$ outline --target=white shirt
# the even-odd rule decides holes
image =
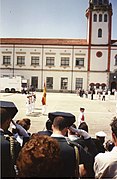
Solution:
[[[110,179],[112,178],[117,179],[117,146],[116,146],[111,150],[113,151],[103,153],[99,153],[95,158],[94,166],[95,178],[110,178]]]
[[[54,134],[54,133],[50,136],[53,137],[61,137],[65,138],[66,137],[60,134]]]

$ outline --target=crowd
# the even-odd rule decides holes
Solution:
[[[5,101],[0,101],[0,128],[1,150],[1,178],[7,179],[12,178],[34,179],[36,178],[55,179],[53,178],[62,179],[72,179],[76,178],[95,179],[100,179],[104,178],[117,179],[117,119],[115,116],[112,120],[110,125],[111,129],[112,140],[105,141],[106,134],[104,132],[100,132],[96,133],[96,137],[92,138],[89,133],[89,128],[85,120],[84,113],[84,108],[79,109],[82,111],[80,116],[81,118],[78,125],[75,125],[75,117],[72,113],[58,112],[50,112],[48,115],[48,119],[46,122],[46,130],[33,133],[34,134],[29,133],[31,122],[31,120],[27,118],[20,119],[15,122],[13,120],[18,111],[18,110],[14,103]],[[12,122],[12,132],[9,131],[9,127]]]
[[[90,90],[85,90],[81,88],[79,88],[76,90],[77,96],[79,96],[83,98],[83,97],[86,98],[91,98],[92,101],[94,99],[94,95],[95,95],[95,99],[105,101],[106,99],[110,100],[110,95],[113,94],[114,95],[114,99],[117,100],[117,89],[113,89],[111,93],[110,89],[106,90],[108,89],[100,89],[102,88],[98,89],[97,89],[93,87],[91,87]]]

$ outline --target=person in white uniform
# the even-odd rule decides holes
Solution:
[[[81,106],[80,111],[78,118],[78,127],[83,121],[84,123],[85,118],[84,114],[85,108],[82,108]]]
[[[102,179],[102,178],[117,179],[117,117],[114,117],[113,120],[110,125],[111,127],[112,135],[112,139],[114,143],[114,147],[113,148],[110,152],[100,153],[99,154],[95,156],[94,166],[95,178]]]

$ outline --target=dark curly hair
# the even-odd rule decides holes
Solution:
[[[24,146],[21,150],[18,157],[17,161],[18,175],[19,178],[57,178],[58,176],[60,164],[60,151],[58,142],[53,138],[45,135],[33,134],[31,138]]]
[[[114,117],[110,125],[111,127],[112,132],[114,133],[117,138],[117,117]]]

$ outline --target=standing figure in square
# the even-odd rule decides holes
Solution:
[[[84,123],[85,118],[84,114],[85,108],[80,108],[80,112],[78,118],[78,127],[83,121]]]
[[[105,90],[103,90],[102,95],[102,102],[104,100],[105,102],[105,94],[106,94]]]
[[[46,111],[46,83],[44,82],[43,94],[42,99],[42,114],[44,115]]]

